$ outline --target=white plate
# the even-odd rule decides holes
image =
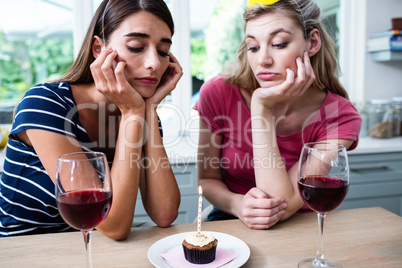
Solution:
[[[160,254],[166,253],[178,250],[182,248],[182,243],[186,236],[195,232],[187,232],[173,235],[163,238],[156,242],[149,248],[148,253],[148,258],[153,265],[160,268],[171,267],[161,256]],[[238,254],[236,258],[227,264],[220,267],[239,267],[245,263],[246,263],[249,258],[250,254],[250,250],[246,243],[234,236],[223,233],[218,232],[214,232],[204,231],[211,233],[218,241],[218,246],[223,249]]]

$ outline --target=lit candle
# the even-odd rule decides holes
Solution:
[[[202,188],[203,187],[199,186],[198,191],[199,191],[198,212],[198,224],[197,228],[198,232],[198,237],[202,236],[201,235],[201,220],[202,204]]]

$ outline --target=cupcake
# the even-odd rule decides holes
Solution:
[[[196,233],[188,235],[183,241],[182,244],[185,258],[188,262],[196,264],[204,264],[209,263],[215,260],[217,244],[219,242],[209,233],[205,232],[201,232],[200,236]]]

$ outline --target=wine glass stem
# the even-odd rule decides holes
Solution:
[[[91,248],[91,235],[92,231],[82,231],[84,238],[85,246],[86,258],[87,266],[88,268],[92,268]]]
[[[326,213],[317,213],[318,219],[319,243],[316,258],[315,262],[316,261],[317,261],[321,263],[325,263],[323,251],[323,236],[324,226],[324,222],[326,215]]]

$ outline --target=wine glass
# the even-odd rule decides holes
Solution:
[[[63,155],[59,157],[58,162],[55,188],[57,205],[62,218],[72,227],[82,231],[84,238],[87,263],[87,267],[92,267],[91,250],[91,231],[104,220],[109,213],[112,201],[112,189],[110,173],[108,163],[104,154],[99,152],[80,152]]]
[[[298,265],[298,267],[340,267],[340,266],[325,259],[323,253],[323,236],[324,220],[328,212],[337,208],[344,200],[348,191],[349,185],[349,164],[345,146],[334,143],[317,142],[315,143],[308,143],[304,144],[300,157],[298,173],[298,186],[300,194],[303,200],[308,207],[316,212],[318,216],[319,238],[319,247],[316,257],[303,260]]]

